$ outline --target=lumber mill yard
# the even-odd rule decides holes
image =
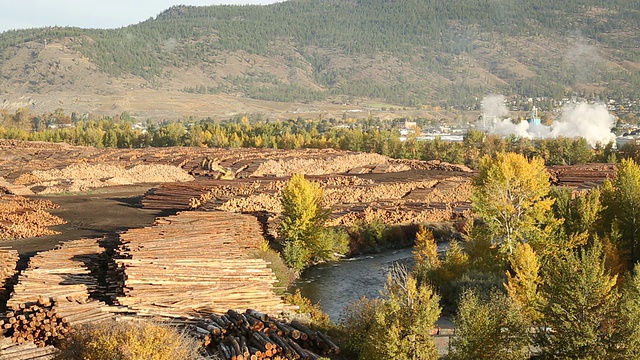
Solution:
[[[339,358],[339,349],[331,339],[290,315],[296,308],[286,303],[276,290],[276,277],[268,263],[254,255],[263,243],[275,239],[281,191],[291,175],[301,172],[324,187],[325,204],[331,211],[329,225],[348,225],[378,218],[391,225],[456,222],[470,215],[471,170],[465,166],[433,161],[396,160],[382,155],[332,150],[221,149],[193,148],[100,149],[48,143],[0,141],[0,323],[3,335],[0,339],[0,359],[55,359],[59,340],[84,325],[113,319],[126,320],[145,318],[162,319],[183,327],[200,340],[209,354],[224,359],[298,359]],[[610,164],[549,168],[553,182],[579,189],[599,184],[614,171]]]

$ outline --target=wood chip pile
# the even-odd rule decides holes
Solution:
[[[337,355],[341,350],[325,335],[320,332],[314,331],[298,321],[294,320],[289,323],[281,321],[251,309],[245,311],[241,313],[231,310],[221,316],[213,315],[192,326],[193,332],[203,339],[206,348],[211,355],[216,354],[224,360],[275,359],[307,359],[316,360],[323,356]]]
[[[48,227],[65,223],[62,219],[47,212],[48,210],[57,208],[57,205],[47,200],[29,199],[21,196],[7,195],[0,194],[0,240],[4,240],[58,234],[58,232],[48,229]]]
[[[120,236],[122,244],[118,250],[117,264],[123,273],[124,283],[124,296],[118,297],[117,302],[139,315],[150,315],[170,317],[186,317],[200,314],[223,313],[229,309],[246,308],[255,308],[268,313],[278,313],[288,308],[273,291],[273,285],[277,279],[264,260],[249,257],[251,252],[257,250],[262,240],[262,229],[256,218],[248,215],[220,212],[185,212],[174,216],[158,219],[155,226],[147,228],[130,230]]]
[[[4,176],[10,183],[23,185],[37,193],[51,193],[67,191],[83,191],[94,187],[146,182],[184,181],[183,176],[178,170],[196,176],[210,176],[216,178],[221,176],[221,172],[202,165],[206,163],[215,162],[215,168],[227,171],[236,178],[272,176],[288,176],[300,172],[319,175],[346,172],[356,169],[357,173],[401,171],[411,169],[406,165],[399,163],[390,163],[391,159],[383,155],[351,152],[329,149],[311,149],[291,150],[269,149],[216,149],[189,147],[154,148],[136,149],[98,149],[89,147],[10,141],[0,141],[0,151],[4,154],[0,158],[0,176]],[[167,165],[174,169],[161,168]]]

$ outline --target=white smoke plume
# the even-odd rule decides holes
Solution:
[[[601,104],[588,104],[582,103],[566,105],[563,109],[562,113],[558,120],[551,124],[551,129],[550,136],[555,138],[560,136],[569,137],[582,137],[586,139],[589,145],[593,147],[598,143],[605,145],[611,141],[615,141],[615,135],[610,131],[615,125],[615,117],[609,113],[605,105]]]
[[[483,114],[487,120],[492,119],[499,119],[508,116],[509,111],[505,104],[505,97],[502,95],[489,95],[482,99],[481,103]]]
[[[497,101],[501,98],[500,104],[506,109],[504,105],[504,98],[492,95],[482,101],[484,119],[496,119],[490,122],[486,121],[488,133],[504,136],[514,135],[518,137],[532,139],[566,137],[572,138],[577,137],[583,137],[592,148],[599,143],[603,145],[615,140],[615,135],[610,131],[615,124],[615,118],[607,110],[605,105],[582,103],[565,105],[561,114],[550,126],[542,125],[532,125],[525,121],[515,124],[510,119],[503,119],[506,114],[496,118]],[[485,103],[490,105],[485,107]]]

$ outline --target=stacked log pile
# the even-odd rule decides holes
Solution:
[[[389,158],[383,155],[367,153],[356,153],[343,151],[329,150],[325,151],[320,157],[312,151],[302,150],[297,150],[298,156],[293,156],[281,159],[273,159],[263,162],[256,170],[252,176],[256,177],[265,176],[275,176],[279,177],[290,176],[297,173],[303,173],[309,175],[318,175],[346,173],[353,169],[360,168],[370,168],[369,172],[378,165],[385,165],[389,163]],[[388,167],[386,171],[399,171],[408,170],[411,168],[401,165],[396,167]],[[307,156],[312,153],[315,156]]]
[[[195,212],[191,211],[164,218],[159,218],[153,227],[130,230],[120,236],[121,244],[116,262],[124,277],[124,296],[116,298],[119,304],[138,314],[171,317],[187,317],[201,314],[222,313],[228,309],[253,307],[269,313],[279,313],[287,308],[280,297],[275,295],[272,288],[277,279],[264,260],[251,258],[250,252],[257,250],[262,240],[262,229],[256,218],[248,215],[219,212]]]
[[[242,313],[231,310],[221,316],[213,315],[192,326],[194,333],[203,339],[205,347],[211,355],[216,354],[224,360],[295,359],[307,359],[316,360],[323,356],[337,355],[341,350],[325,335],[320,332],[312,330],[294,319],[291,323],[282,322],[263,313],[249,309]]]
[[[14,195],[24,196],[33,195],[34,193],[23,185],[15,184],[10,183],[0,176],[0,193],[4,193]]]
[[[48,345],[55,345],[67,335],[71,330],[70,325],[66,319],[57,314],[51,302],[44,300],[28,305],[22,304],[11,311],[5,313],[0,316],[0,322],[5,337],[11,337],[12,341],[17,344],[32,343],[39,347],[44,347]]]
[[[434,170],[451,172],[452,171],[468,173],[472,173],[474,171],[472,169],[464,165],[448,163],[440,160],[436,160],[422,161],[418,160],[398,159],[394,159],[389,161],[393,164],[401,164],[406,166],[412,169],[425,170]]]
[[[578,190],[585,190],[602,185],[605,180],[612,177],[617,169],[617,165],[613,164],[581,164],[583,165],[563,166],[551,166],[547,168],[550,174],[551,181],[552,185],[565,186]]]
[[[15,250],[10,248],[0,247],[0,301],[6,301],[9,297],[9,292],[13,287],[13,283],[14,277],[18,270],[16,269],[19,258],[19,253]]]
[[[87,323],[95,323],[112,318],[111,314],[107,312],[105,303],[95,300],[91,296],[99,288],[96,276],[92,273],[91,268],[98,260],[104,250],[99,245],[97,239],[81,239],[64,243],[52,250],[40,253],[31,258],[28,267],[20,275],[11,297],[7,303],[7,307],[12,310],[28,309],[32,306],[45,307],[52,306],[56,317],[71,326],[77,326]]]
[[[39,347],[32,342],[28,342],[21,344],[17,344],[11,341],[11,338],[0,338],[0,360],[54,360],[58,354],[58,350],[52,346]]]
[[[426,172],[425,177],[405,180],[396,177],[390,181],[375,181],[354,176],[308,176],[310,180],[319,182],[324,189],[324,204],[332,210],[330,225],[351,225],[356,222],[366,220],[373,214],[389,225],[423,222],[449,221],[469,215],[470,204],[468,200],[471,192],[471,184],[469,176],[449,176],[439,173],[430,178]],[[238,179],[232,183],[220,180],[205,180],[179,184],[165,184],[156,188],[142,200],[143,207],[157,210],[176,209],[183,210],[193,208],[234,212],[268,213],[277,215],[281,212],[280,193],[288,178],[259,179],[257,180]]]
[[[48,235],[58,234],[58,232],[48,229],[48,227],[65,223],[62,219],[49,213],[48,210],[54,209],[58,206],[47,200],[28,199],[20,196],[8,195],[0,195],[0,240],[33,237]]]

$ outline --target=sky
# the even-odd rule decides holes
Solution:
[[[161,12],[174,5],[196,5],[200,6],[220,4],[266,4],[276,2],[275,0],[0,0],[0,32],[13,29],[20,29],[53,26],[70,26],[86,28],[117,28],[141,22],[157,15]]]

